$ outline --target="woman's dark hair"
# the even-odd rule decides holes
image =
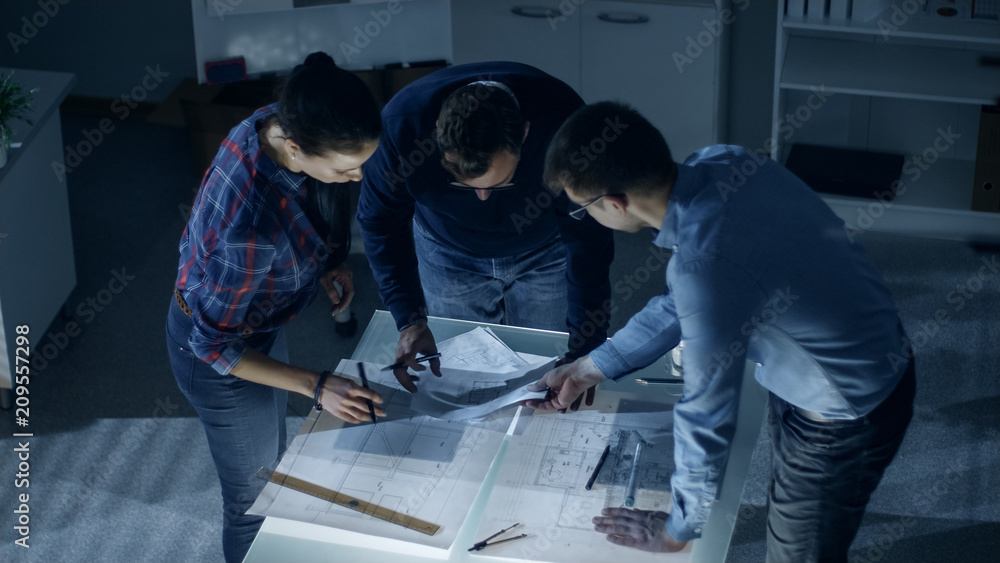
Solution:
[[[488,171],[492,157],[500,150],[506,150],[516,156],[520,156],[524,135],[525,121],[519,109],[518,104],[511,94],[496,86],[474,83],[460,88],[447,97],[439,114],[436,139],[442,154],[441,165],[459,180],[477,178]]]
[[[305,183],[306,193],[306,204],[303,208],[313,226],[326,244],[330,253],[326,261],[324,271],[335,269],[345,261],[350,251],[352,235],[351,230],[355,207],[354,188],[360,184],[355,182],[327,184],[308,176]]]
[[[337,67],[333,59],[326,53],[316,52],[309,55],[303,63],[295,67],[281,88],[276,120],[287,136],[297,144],[306,155],[321,156],[330,151],[346,154],[354,154],[361,151],[367,145],[377,142],[383,128],[378,106],[370,90],[355,74]],[[332,252],[324,265],[327,271],[339,266],[346,258],[350,248],[353,211],[352,191],[356,183],[328,184],[307,177],[305,211],[311,222]]]
[[[281,87],[278,108],[275,114],[278,123],[289,138],[299,145],[306,155],[320,156],[329,151],[355,155],[367,145],[377,141],[383,128],[378,106],[370,90],[358,76],[337,66],[332,58],[324,52],[316,52],[309,55],[303,64],[297,65]]]

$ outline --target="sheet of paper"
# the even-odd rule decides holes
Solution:
[[[484,556],[566,563],[625,561],[637,563],[689,560],[690,546],[679,554],[653,554],[610,544],[603,535],[594,531],[591,519],[607,506],[620,506],[631,467],[632,452],[617,446],[622,433],[636,432],[649,445],[643,449],[639,465],[636,508],[669,512],[671,503],[669,479],[673,471],[672,413],[668,407],[639,403],[636,412],[613,412],[630,408],[626,403],[568,414],[534,414],[521,436],[512,436],[475,538],[485,538],[516,523],[521,524],[508,534],[527,533],[529,537],[488,548],[480,553]],[[605,447],[610,442],[612,449],[592,489],[588,492],[585,487]]]
[[[515,352],[502,342],[489,327],[478,327],[471,331],[441,342],[437,343],[438,352],[441,353],[441,365],[446,367],[483,369],[490,368],[505,368],[526,365],[539,357],[525,359],[525,355]]]
[[[268,482],[249,512],[324,525],[374,536],[409,542],[431,550],[450,548],[514,417],[516,406],[497,410],[495,403],[481,409],[493,414],[480,421],[444,420],[421,415],[413,409],[414,398],[424,395],[449,397],[448,393],[467,393],[467,400],[476,393],[487,403],[519,400],[518,389],[541,376],[534,373],[553,359],[515,354],[489,331],[479,328],[467,339],[465,334],[445,342],[448,355],[442,363],[448,371],[442,379],[431,376],[422,378],[417,396],[404,390],[382,364],[363,363],[370,387],[381,394],[387,415],[376,424],[349,426],[328,413],[312,414],[281,460],[276,471],[442,526],[433,537]],[[357,362],[344,360],[337,369],[338,374],[360,381]],[[493,371],[475,379],[481,383],[458,381],[484,369]],[[440,414],[462,411],[470,405],[459,404],[457,408],[442,408]],[[494,365],[479,365],[478,362],[494,361]],[[507,383],[520,376],[524,380]]]
[[[412,399],[411,408],[418,413],[448,420],[468,420],[482,418],[501,408],[522,400],[544,398],[546,391],[534,392],[525,389],[528,385],[537,381],[554,366],[556,359],[550,358],[537,363],[513,367],[499,368],[493,373],[477,369],[460,369],[441,367],[442,377],[424,376],[418,384],[418,392]]]
[[[381,365],[364,363],[371,387],[381,393],[387,415],[376,424],[346,425],[325,411],[313,423],[314,415],[305,424],[313,431],[296,436],[276,471],[442,526],[438,533],[431,537],[272,483],[267,484],[248,513],[309,522],[386,538],[390,538],[440,549],[448,549],[454,540],[510,425],[511,418],[475,423],[441,420],[416,414],[410,407],[412,395],[400,387],[391,372],[380,372]],[[357,380],[357,362],[344,362],[337,372]]]

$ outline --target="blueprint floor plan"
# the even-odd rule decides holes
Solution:
[[[639,407],[647,412],[614,412],[619,409],[628,410],[628,404],[609,405],[568,414],[537,414],[532,416],[522,435],[512,437],[476,536],[484,537],[514,524],[521,524],[512,533],[529,533],[529,538],[496,546],[481,554],[493,557],[572,563],[601,562],[626,559],[630,562],[687,560],[689,552],[671,555],[652,554],[613,545],[605,540],[605,536],[594,531],[591,519],[607,506],[623,506],[626,485],[632,470],[636,440],[643,439],[645,446],[638,465],[635,508],[668,512],[671,506],[670,479],[673,469],[672,411],[646,404]],[[585,486],[608,443],[612,448],[592,489],[588,491]]]

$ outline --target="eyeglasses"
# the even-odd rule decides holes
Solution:
[[[608,196],[615,196],[624,197],[624,194],[605,194],[596,198],[574,210],[569,212],[569,216],[573,218],[578,220],[582,220],[585,216],[587,212],[587,207],[595,203]]]
[[[507,190],[515,188],[517,184],[510,182],[486,188],[479,188],[463,184],[459,182],[450,182],[449,185],[454,188],[465,190],[476,190],[499,191]]]

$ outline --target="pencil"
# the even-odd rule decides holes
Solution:
[[[591,490],[593,485],[595,482],[605,462],[610,451],[610,444],[607,444],[599,460],[586,485],[586,490]]]
[[[368,382],[362,362],[358,362],[358,369],[360,377],[362,381],[363,387],[366,389],[370,389]],[[366,399],[366,401],[371,418],[372,423],[375,424],[377,420],[372,401],[370,399]]]

